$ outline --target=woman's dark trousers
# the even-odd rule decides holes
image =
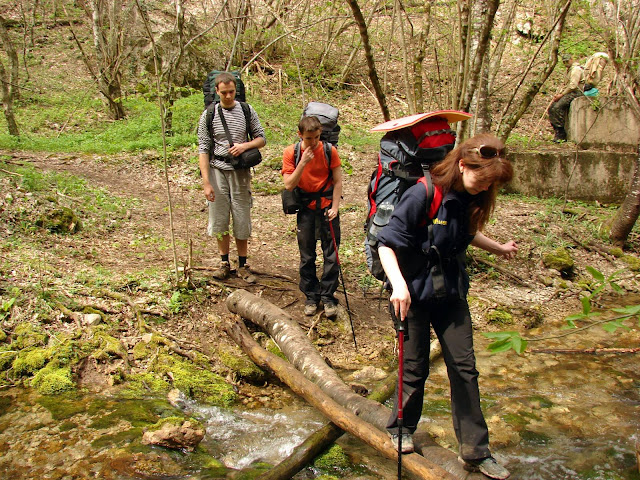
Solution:
[[[425,382],[429,373],[429,329],[431,324],[441,344],[450,383],[453,427],[460,446],[460,455],[465,461],[490,457],[488,431],[481,408],[473,343],[471,318],[466,300],[456,300],[435,305],[425,306],[411,305],[405,326],[403,389],[403,424],[409,433],[413,433],[416,429],[422,412]],[[388,432],[397,433],[397,393],[395,404],[387,426]]]

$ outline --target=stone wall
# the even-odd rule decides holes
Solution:
[[[514,178],[505,190],[510,192],[539,197],[564,197],[566,190],[568,198],[574,200],[599,201],[603,203],[621,203],[630,187],[634,164],[637,153],[610,152],[591,150],[578,150],[574,144],[565,144],[556,149],[537,152],[510,152],[509,157],[514,167]]]
[[[602,96],[592,97],[585,96],[574,99],[571,103],[566,128],[569,140],[578,144],[583,148],[602,148],[607,150],[612,148],[635,152],[640,140],[640,124],[631,111],[625,104],[624,99],[620,97],[606,97]]]

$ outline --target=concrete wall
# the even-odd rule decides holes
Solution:
[[[537,152],[518,152],[510,151],[509,157],[514,167],[514,178],[506,190],[511,192],[540,197],[563,197],[566,190],[569,199],[578,200],[599,201],[605,203],[621,203],[630,187],[636,154],[587,150],[577,150],[574,144],[565,144],[555,150]]]
[[[575,98],[571,103],[566,128],[569,140],[579,144],[581,148],[601,148],[608,149],[612,147],[629,151],[635,151],[640,140],[640,124],[631,111],[625,104],[621,97],[584,97]]]

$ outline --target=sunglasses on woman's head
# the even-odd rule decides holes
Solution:
[[[469,151],[474,152],[481,156],[481,157],[485,159],[489,159],[503,156],[504,152],[504,149],[498,149],[494,147],[486,145],[481,145],[481,146],[469,149]]]

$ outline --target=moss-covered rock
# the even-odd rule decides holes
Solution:
[[[12,365],[13,362],[17,355],[17,352],[11,349],[11,347],[6,345],[2,345],[4,346],[0,346],[0,372],[9,369]]]
[[[208,404],[219,406],[229,406],[235,402],[237,397],[232,385],[228,384],[222,377],[208,370],[200,369],[185,360],[168,355],[160,355],[154,367],[154,371],[169,376],[173,378],[173,386],[192,398],[197,399]]]
[[[167,394],[171,388],[171,386],[168,382],[151,372],[145,372],[143,373],[133,374],[125,376],[125,384],[121,393],[126,398],[134,399],[136,398],[140,399],[150,395],[155,396],[163,396]]]
[[[514,323],[513,317],[511,313],[505,310],[497,308],[491,311],[487,314],[487,320],[490,324],[499,325],[509,325]]]
[[[625,255],[621,258],[623,262],[628,265],[629,269],[635,272],[636,272],[640,271],[640,259],[636,257],[629,255]]]
[[[29,376],[35,374],[38,370],[42,369],[53,356],[53,351],[48,348],[27,348],[19,352],[13,362],[12,367],[15,374],[19,376]]]
[[[74,389],[74,383],[72,379],[71,372],[68,367],[59,368],[47,366],[37,372],[31,382],[31,386],[37,389],[38,392],[43,395],[56,395],[61,393],[70,391]]]
[[[5,330],[0,329],[0,342],[4,342],[7,338],[7,334],[3,331]]]
[[[551,252],[546,253],[543,257],[543,263],[548,268],[554,269],[564,274],[571,274],[573,271],[574,261],[569,252],[566,248],[560,247]]]
[[[238,378],[251,383],[264,383],[266,377],[266,373],[256,365],[246,356],[235,352],[228,348],[220,348],[218,354],[222,363],[236,374]]]
[[[47,334],[30,323],[25,322],[19,324],[14,328],[13,335],[14,339],[11,344],[12,350],[21,350],[30,347],[43,346],[47,344],[48,338]]]
[[[127,358],[127,352],[123,345],[119,340],[108,334],[104,330],[96,329],[94,333],[94,337],[90,343],[94,350],[91,356],[99,361],[107,361],[113,357],[117,357],[125,359]]]
[[[334,444],[314,460],[313,465],[317,468],[327,472],[348,469],[351,465],[351,461],[342,448],[338,444]]]
[[[82,227],[80,219],[77,216],[69,207],[62,207],[46,214],[44,214],[36,221],[36,225],[46,229],[53,233],[77,233]]]

